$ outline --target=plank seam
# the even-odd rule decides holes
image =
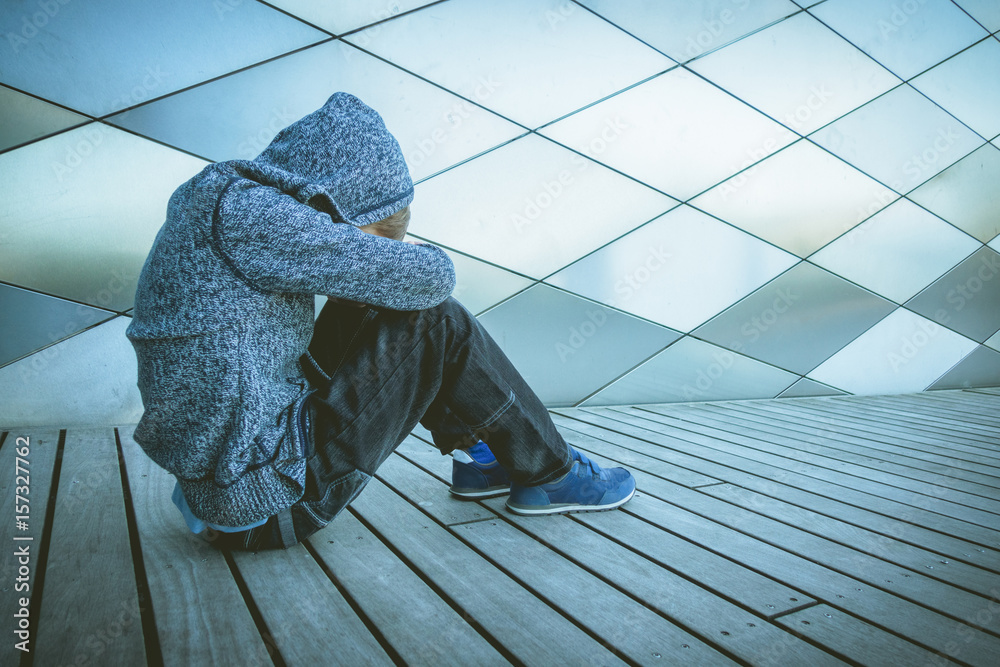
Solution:
[[[140,617],[143,634],[147,664],[162,665],[163,659],[157,627],[155,621],[155,612],[147,578],[127,471],[119,430],[114,428],[115,437],[128,533],[137,592]]]
[[[232,553],[227,550],[221,550],[233,578],[269,655],[275,667],[287,667],[278,647],[270,633],[262,614],[256,604],[247,584],[235,563]]]
[[[40,620],[40,616],[49,548],[51,538],[63,456],[66,439],[66,430],[62,429],[59,434],[56,453],[54,460],[48,500],[39,550],[34,585],[35,589],[31,598],[30,611],[30,618]],[[34,663],[34,639],[32,639],[32,650],[22,654],[20,661],[20,667],[32,667]]]
[[[525,667],[525,665],[467,611],[463,608],[449,595],[392,544],[370,523],[358,512],[352,506],[348,505],[347,510],[388,549],[398,559],[450,607],[475,631],[487,641],[505,659],[517,667]]]
[[[406,663],[382,632],[372,620],[364,611],[356,600],[335,576],[310,541],[307,539],[300,542],[334,586],[355,614],[372,635],[375,640],[386,653],[395,665],[403,667]]]

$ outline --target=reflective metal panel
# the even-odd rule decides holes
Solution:
[[[342,34],[352,30],[394,17],[402,13],[430,4],[427,0],[339,0],[335,3],[317,2],[313,0],[272,0],[268,3],[279,8],[316,26],[336,34]]]
[[[906,193],[946,168],[983,144],[983,140],[954,118],[908,86],[903,85],[815,133],[810,138],[853,165],[901,193]]]
[[[94,116],[105,115],[330,37],[259,2],[205,2],[198,0],[138,3],[127,0],[104,0],[100,2],[57,2],[48,13],[37,0],[8,0],[0,17],[0,30],[11,48],[0,49],[0,66],[4,83]]]
[[[927,208],[951,223],[983,242],[989,242],[1000,233],[1000,186],[1000,150],[991,144],[987,144],[942,172],[910,194],[909,198]]]
[[[849,112],[900,83],[899,79],[808,14],[801,13],[690,64],[691,68],[800,134],[805,135]]]
[[[463,254],[452,251],[448,253],[455,264],[457,283],[452,295],[473,313],[480,313],[532,284],[531,280],[488,264]]]
[[[811,261],[898,303],[903,303],[972,253],[981,245],[976,240],[905,199],[901,199],[878,213],[834,242],[810,257]]]
[[[704,0],[700,2],[685,0],[581,0],[583,5],[679,62],[687,61],[720,47],[783,17],[798,11],[799,7],[786,0],[762,0],[751,2],[744,0]]]
[[[537,285],[482,315],[480,320],[544,403],[551,406],[572,406],[677,339],[677,333],[543,285]]]
[[[955,0],[956,4],[959,6],[990,31],[993,32],[1000,30],[1000,4],[993,0]]]
[[[693,205],[802,257],[807,256],[896,199],[896,194],[807,141],[803,140],[693,200]]]
[[[922,391],[976,348],[976,343],[903,308],[899,308],[809,374],[810,378],[855,394],[886,394]]]
[[[695,331],[694,335],[732,350],[804,375],[892,311],[893,304],[804,261]]]
[[[790,143],[794,135],[753,109],[685,70],[676,69],[541,130],[543,134],[682,200],[693,196]]]
[[[414,203],[414,232],[420,215],[420,233],[433,242],[456,249],[532,277],[541,278],[673,207],[675,201],[535,135],[529,135],[417,185]]]
[[[111,118],[110,122],[217,161],[252,158],[262,151],[282,128],[320,107],[334,91],[347,91],[376,109],[399,141],[415,180],[419,180],[519,135],[523,129],[491,113],[343,43],[332,42],[256,67]]]
[[[532,129],[580,108],[674,65],[672,61],[579,6],[559,0],[450,0],[347,37],[349,41]]]
[[[803,397],[844,395],[845,392],[831,388],[807,378],[802,378],[788,389],[780,394],[777,398],[792,398]]]
[[[4,150],[88,121],[86,118],[0,85],[0,151]]]
[[[986,345],[996,350],[1000,351],[1000,332],[999,332],[986,341],[985,345]]]
[[[652,359],[584,402],[586,406],[722,400],[738,398],[773,398],[795,381],[796,376],[730,351],[686,336]]]
[[[682,206],[550,277],[547,282],[685,332],[689,331],[745,296],[797,262],[795,257],[691,208]]]
[[[93,123],[0,155],[0,171],[6,175],[0,182],[0,232],[5,240],[0,245],[0,280],[120,312],[132,305],[138,274],[164,217],[167,201],[174,189],[205,166],[204,162],[108,126]]]
[[[72,335],[100,321],[115,316],[111,313],[6,285],[0,283],[0,366]]]
[[[961,389],[975,387],[996,387],[1000,381],[1000,353],[987,347],[980,346],[928,388],[932,390],[941,389]]]
[[[911,84],[986,139],[991,139],[1000,133],[1000,40],[986,39],[913,80]]]
[[[817,17],[903,79],[908,79],[936,64],[987,35],[984,29],[948,0],[924,0],[906,3],[895,0],[828,0],[810,10]]]
[[[0,428],[19,426],[53,426],[131,424],[138,423],[143,411],[140,395],[136,385],[137,369],[135,353],[124,333],[131,318],[119,317],[0,369]]]
[[[907,303],[908,308],[932,320],[979,342],[983,342],[1000,330],[1000,254],[988,247],[983,247]]]

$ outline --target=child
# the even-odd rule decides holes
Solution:
[[[193,532],[213,537],[217,545],[243,549],[287,548],[323,527],[355,498],[380,465],[419,422],[431,430],[444,453],[485,439],[511,484],[510,508],[525,514],[616,508],[632,496],[635,482],[626,470],[604,470],[567,446],[538,399],[474,317],[450,296],[455,281],[452,263],[443,251],[431,245],[402,243],[414,188],[398,145],[377,113],[351,95],[336,93],[320,109],[284,129],[258,158],[211,164],[176,191],[138,282],[133,321],[127,332],[137,354],[144,413],[133,437],[149,456],[177,478],[174,499]],[[314,294],[332,296],[314,322]]]

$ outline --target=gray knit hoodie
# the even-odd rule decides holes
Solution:
[[[315,294],[330,295],[395,310],[419,310],[437,305],[451,293],[455,282],[453,266],[444,251],[428,245],[412,245],[367,234],[354,227],[383,219],[412,202],[413,185],[398,145],[377,113],[352,96],[338,92],[319,110],[287,127],[256,160],[214,163],[179,188],[170,199],[164,222],[139,278],[133,321],[126,332],[138,355],[138,383],[145,409],[134,438],[154,461],[176,476],[195,516],[218,525],[244,526],[275,514],[297,501],[305,488],[305,444],[299,418],[302,401],[310,390],[299,359],[305,353],[313,331]]]

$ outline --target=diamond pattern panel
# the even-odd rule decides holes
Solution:
[[[893,0],[827,0],[810,10],[817,17],[903,79],[908,79],[942,61],[987,35],[987,31],[949,0],[917,0],[910,2],[897,2]]]
[[[482,315],[480,320],[545,404],[564,406],[575,405],[629,369],[643,362],[678,338],[677,333],[544,285],[537,285]]]
[[[849,165],[835,158],[804,139],[772,157],[728,180],[692,201],[693,205],[802,257],[806,257],[896,199],[895,194]]]
[[[8,0],[0,17],[0,34],[5,35],[10,48],[0,49],[0,70],[3,74],[3,83],[93,116],[102,116],[325,39],[330,36],[258,2],[179,0],[169,3],[135,3],[128,0],[40,3],[35,0]]]
[[[348,90],[373,108],[384,109],[384,121],[400,142],[414,179],[419,180],[520,135],[524,129],[340,41],[321,45],[109,118],[109,122],[213,160],[250,159],[259,154],[282,128],[322,105],[333,90]]]
[[[530,128],[537,127],[671,67],[675,63],[577,5],[559,0],[450,0],[348,37],[348,41]]]
[[[790,143],[794,135],[748,106],[684,69],[675,69],[667,73],[542,130],[543,134],[679,199],[689,198]]]
[[[548,279],[553,284],[684,332],[689,331],[795,264],[796,258],[686,205],[676,209],[594,253]]]
[[[750,36],[733,45],[692,63],[691,68],[800,134],[805,135],[851,111],[898,84],[899,79],[872,60],[865,54],[829,30],[810,15],[801,13],[769,29]]]
[[[1000,295],[997,284],[1000,231],[1000,70],[1000,5],[992,0],[759,0],[620,0],[478,0],[240,1],[137,4],[114,0],[74,3],[13,0],[0,18],[6,45],[0,56],[0,293],[3,321],[3,406],[20,423],[50,423],[67,402],[110,423],[134,421],[139,401],[122,319],[100,320],[131,308],[134,282],[174,188],[211,160],[253,157],[284,126],[319,106],[336,89],[353,93],[382,113],[403,149],[418,186],[410,232],[451,252],[459,278],[456,296],[477,313],[547,403],[565,405],[875,393],[1000,384]],[[88,391],[67,399],[61,373],[88,380]],[[35,372],[32,392],[24,392],[23,375]]]
[[[727,348],[804,375],[893,310],[891,303],[811,264],[803,262],[695,331],[695,335]]]
[[[71,127],[87,122],[87,118],[3,86],[0,86],[0,152],[10,148]]]
[[[7,285],[0,284],[0,311],[6,315],[0,322],[0,367],[19,358],[57,342],[103,320],[110,319],[114,314],[104,310],[93,308]]]
[[[932,320],[979,342],[985,341],[1000,329],[1000,254],[989,248],[982,248],[950,271],[906,304],[908,308]]]
[[[984,243],[992,241],[1000,232],[1000,188],[996,187],[1000,180],[1000,150],[991,144],[987,144],[930,180],[908,196],[911,200],[923,206]]]
[[[836,155],[899,192],[904,193],[916,187],[983,144],[983,140],[953,117],[908,86],[902,85],[811,136],[813,140]]]

